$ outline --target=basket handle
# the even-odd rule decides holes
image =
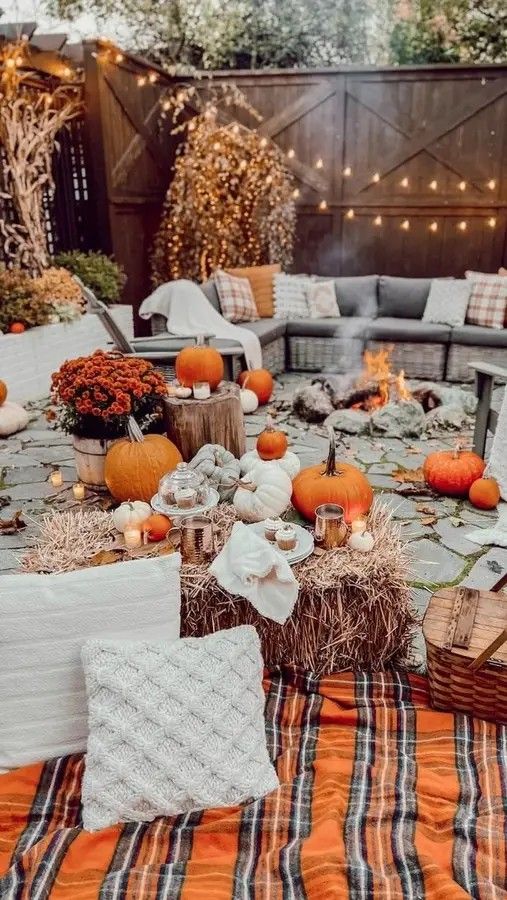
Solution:
[[[493,655],[500,646],[507,642],[507,629],[505,629],[469,664],[469,669],[474,672],[480,669],[485,662]]]

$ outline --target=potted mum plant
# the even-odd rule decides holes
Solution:
[[[163,374],[156,370],[150,362],[141,359],[125,357],[118,353],[99,350],[89,356],[66,361],[52,377],[52,400],[57,408],[55,426],[72,436],[77,472],[80,481],[96,490],[105,488],[104,473],[104,463],[107,450],[112,442],[126,434],[129,416],[133,416],[143,432],[148,430],[162,419],[162,401],[167,392],[167,386]]]

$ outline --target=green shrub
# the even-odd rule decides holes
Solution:
[[[1,266],[0,271],[0,330],[4,332],[9,330],[10,326],[13,322],[22,322],[27,328],[47,323],[49,313],[47,305],[39,297],[34,294],[33,281],[29,274],[17,268],[7,269]]]
[[[68,270],[81,279],[85,286],[91,290],[97,298],[107,304],[119,303],[126,278],[123,268],[109,257],[99,252],[92,252],[70,251],[58,254],[54,259],[54,264]]]

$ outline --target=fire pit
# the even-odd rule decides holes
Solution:
[[[294,397],[293,406],[294,412],[307,421],[316,422],[323,421],[338,431],[354,434],[370,433],[393,437],[417,437],[432,427],[461,428],[475,411],[476,399],[470,391],[459,387],[429,382],[406,382],[403,370],[393,371],[391,360],[392,347],[384,347],[376,351],[365,350],[362,371],[345,375],[324,374],[315,377],[310,385],[299,390]]]

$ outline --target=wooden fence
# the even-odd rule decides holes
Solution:
[[[382,273],[411,276],[462,275],[466,268],[494,271],[507,260],[507,66],[434,66],[382,69],[216,73],[216,81],[235,81],[264,118],[258,129],[285,150],[299,190],[297,244],[293,270],[327,274],[353,274]],[[119,66],[96,60],[89,44],[85,49],[85,63],[90,187],[93,203],[97,245],[115,254],[128,271],[127,299],[136,306],[149,289],[149,253],[174,159],[175,145],[167,122],[160,121],[160,95],[171,81],[141,60],[129,58]],[[154,70],[158,81],[151,83],[147,75]]]

